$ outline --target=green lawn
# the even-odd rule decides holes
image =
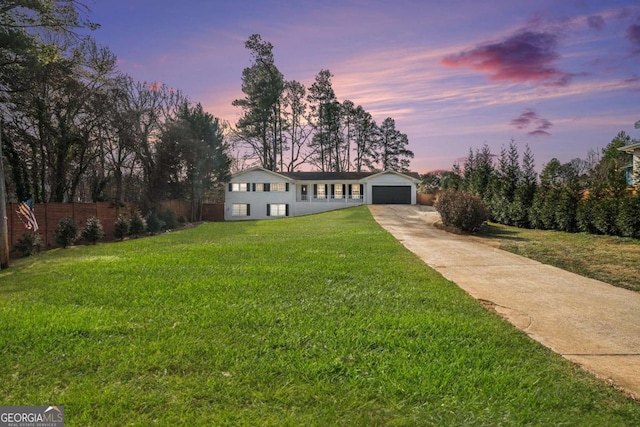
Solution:
[[[0,272],[0,400],[3,405],[64,405],[67,426],[182,425],[319,425],[476,425],[480,426],[521,425],[621,426],[640,425],[640,405],[529,339],[426,266],[374,222],[365,206],[314,216],[269,221],[204,224],[195,228],[151,238],[46,252],[35,257],[14,261],[11,269]]]
[[[638,269],[638,260],[640,260],[640,240],[636,239],[596,235],[584,233],[569,233],[557,231],[524,229],[491,223],[487,229],[479,236],[483,241],[501,249],[517,254],[588,277],[631,290],[640,291],[640,269]]]

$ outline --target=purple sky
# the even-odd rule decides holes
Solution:
[[[333,72],[333,87],[340,102],[348,98],[371,113],[379,124],[388,116],[395,119],[397,129],[408,135],[411,150],[416,154],[411,168],[421,173],[436,169],[448,169],[470,149],[487,143],[495,154],[514,137],[517,144],[531,146],[538,168],[554,157],[564,162],[605,147],[621,130],[640,140],[640,132],[632,127],[640,118],[640,3],[636,0],[553,0],[515,1],[506,0],[390,1],[368,0],[347,1],[109,0],[88,0],[92,20],[102,25],[94,34],[98,42],[109,47],[119,57],[119,69],[140,81],[164,83],[180,90],[215,116],[236,123],[240,111],[230,103],[241,96],[241,73],[250,63],[249,53],[244,47],[245,40],[254,32],[273,44],[276,64],[287,80],[298,80],[308,87],[322,68]]]

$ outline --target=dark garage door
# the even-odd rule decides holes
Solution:
[[[373,186],[372,191],[372,204],[411,204],[411,186]]]

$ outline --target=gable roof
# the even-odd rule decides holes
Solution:
[[[287,178],[292,179],[281,173],[272,171],[258,166],[254,167],[252,167],[238,172],[232,175],[232,178],[235,178],[247,173],[252,172],[259,171],[267,173],[275,176],[281,178]]]
[[[371,174],[371,177],[387,174],[393,174],[406,177],[412,178],[412,180],[416,181],[416,183],[421,181],[419,174],[416,172],[399,172],[392,170],[388,170],[379,172]]]

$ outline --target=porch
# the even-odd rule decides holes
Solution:
[[[355,205],[363,203],[364,199],[362,195],[315,195],[297,194],[296,201],[299,202],[308,202],[331,203],[336,203],[353,204]]]

